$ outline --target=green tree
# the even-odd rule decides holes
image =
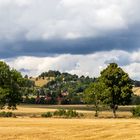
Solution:
[[[10,71],[10,75],[9,80],[10,80],[9,91],[8,95],[6,96],[8,107],[10,110],[11,108],[15,109],[17,104],[19,104],[22,100],[22,92],[21,88],[24,87],[25,81],[22,76],[21,73],[13,69]]]
[[[105,85],[103,83],[99,82],[93,82],[95,83],[91,83],[89,87],[85,90],[83,98],[85,100],[83,101],[89,104],[94,104],[95,108],[95,117],[98,117],[99,113],[99,106],[101,103],[102,93],[105,92]]]
[[[108,67],[101,72],[100,81],[104,83],[106,87],[107,92],[103,92],[102,96],[103,102],[109,105],[113,112],[113,116],[116,117],[116,110],[118,109],[118,105],[126,105],[130,103],[131,102],[132,90],[132,86],[131,81],[127,73],[126,73],[115,63],[111,63]]]
[[[6,100],[6,96],[8,95],[9,91],[10,79],[9,81],[10,74],[10,70],[9,66],[4,63],[5,62],[0,61],[0,108],[3,108],[4,104],[5,106]]]
[[[15,70],[10,70],[10,67],[4,62],[0,61],[0,108],[3,108],[7,103],[8,105],[8,107],[11,108],[15,109],[17,104],[21,101],[22,95],[20,91],[22,85],[23,87],[24,83],[24,79],[23,79],[21,74]]]

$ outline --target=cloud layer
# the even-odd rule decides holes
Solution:
[[[51,54],[87,54],[99,51],[114,50],[112,49],[131,51],[136,51],[139,47],[140,43],[139,38],[140,33],[139,28],[140,18],[138,13],[140,12],[140,0],[105,0],[78,0],[74,1],[68,0],[26,0],[0,0],[0,12],[1,10],[0,19],[0,57],[9,57],[29,55],[36,56],[43,55],[43,56]]]
[[[28,40],[46,40],[52,38],[72,39],[90,37],[94,37],[103,36],[107,33],[114,31],[123,30],[127,30],[129,27],[139,23],[140,19],[137,13],[139,12],[140,4],[139,0],[135,0],[135,2],[132,0],[105,0],[107,1],[101,0],[78,0],[74,1],[68,0],[36,0],[0,0],[0,8],[3,14],[0,15],[1,22],[0,27],[3,29],[0,36],[4,39],[16,39],[17,41],[17,35],[21,35],[18,39],[22,39],[24,38]]]
[[[120,51],[114,50],[116,51],[110,51],[100,52],[92,54],[86,55],[62,55],[50,57],[41,57],[43,58],[37,57],[20,57],[12,59],[7,59],[3,60],[6,61],[11,67],[15,68],[20,71],[24,74],[28,74],[31,76],[36,76],[45,71],[52,70],[58,70],[62,72],[68,72],[74,74],[78,74],[79,76],[83,75],[93,77],[97,77],[100,75],[100,71],[104,69],[107,65],[109,63],[115,62],[119,64],[125,71],[129,73],[130,77],[134,79],[140,79],[140,70],[139,72],[140,64],[140,57],[139,59],[140,52],[129,53],[124,51]]]
[[[140,0],[75,0],[0,0],[0,58],[5,61],[13,67],[18,69],[24,74],[37,75],[44,71],[51,69],[65,71],[82,75],[98,76],[100,71],[110,62],[117,62],[124,69],[129,72],[131,77],[136,79],[140,79],[139,67],[140,67],[140,20]]]

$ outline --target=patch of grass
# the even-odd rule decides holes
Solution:
[[[48,77],[42,78],[36,77],[38,78],[31,78],[30,80],[34,81],[36,86],[41,87],[48,83],[50,81],[56,79],[53,77]]]
[[[133,87],[133,91],[135,95],[139,95],[140,97],[140,87]]]

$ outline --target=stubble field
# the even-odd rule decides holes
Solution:
[[[109,111],[102,111],[100,114],[99,118],[95,118],[94,116],[94,112],[90,109],[83,105],[65,106],[54,106],[32,105],[20,105],[22,106],[18,106],[18,110],[14,111],[13,111],[17,116],[17,118],[0,118],[0,140],[140,140],[140,120],[132,118],[132,114],[130,112],[131,106],[121,107],[117,113],[118,114],[118,118],[113,120],[112,116],[112,112],[108,110]],[[51,118],[41,118],[39,115],[44,112],[49,111],[53,111],[57,109],[58,108],[63,108],[75,108],[78,112],[82,112],[87,116],[83,118],[73,119]]]
[[[0,139],[3,140],[139,140],[140,138],[140,120],[136,119],[54,119],[34,118],[1,118],[0,121]]]

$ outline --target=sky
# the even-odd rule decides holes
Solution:
[[[136,80],[140,80],[140,15],[139,17],[140,9],[140,0],[0,0],[0,60],[4,61],[12,67],[22,72],[23,75],[27,74],[31,76],[36,76],[45,71],[52,70],[58,70],[62,72],[68,72],[74,74],[83,75],[93,77],[97,77],[100,75],[100,71],[104,69],[109,63],[115,62],[127,72],[129,73],[130,77]]]

